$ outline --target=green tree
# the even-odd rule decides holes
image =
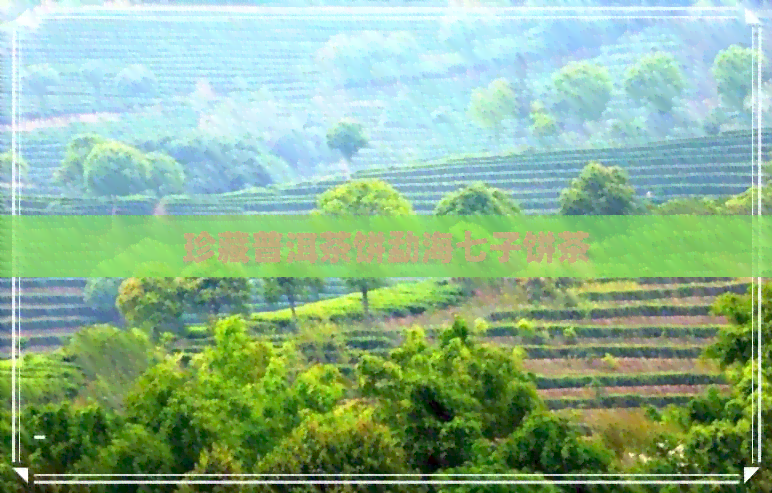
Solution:
[[[23,74],[23,82],[25,89],[27,89],[35,96],[39,99],[41,108],[45,112],[49,110],[48,100],[48,96],[54,87],[58,86],[61,82],[60,73],[48,64],[40,64],[27,67]]]
[[[590,162],[582,171],[578,178],[573,179],[567,188],[562,191],[560,197],[560,214],[567,215],[631,215],[639,211],[639,207],[636,202],[635,191],[630,185],[625,172],[617,167],[607,167],[595,162]]]
[[[113,82],[120,93],[126,97],[133,98],[139,98],[152,97],[156,95],[158,90],[158,82],[153,72],[143,65],[134,64],[123,69],[114,77]]]
[[[576,426],[563,417],[546,411],[532,413],[525,419],[520,427],[506,438],[495,453],[505,465],[514,469],[554,474],[591,473],[598,471],[610,471],[614,458],[613,453],[596,441],[585,440]],[[616,491],[608,487],[596,489],[602,491]]]
[[[158,196],[162,196],[181,194],[184,192],[185,180],[185,174],[181,165],[173,158],[167,155],[160,153],[149,153],[144,156],[148,160],[149,170],[149,177],[147,183],[147,189],[154,191]]]
[[[706,350],[706,355],[718,362],[724,368],[735,366],[743,367],[748,364],[752,358],[758,358],[758,354],[753,354],[752,349],[754,345],[753,339],[754,335],[752,326],[754,310],[758,313],[759,304],[756,293],[749,290],[747,294],[741,295],[733,293],[724,294],[717,299],[712,309],[714,314],[725,317],[730,323],[720,329],[715,340]],[[765,297],[772,294],[772,283],[762,284],[761,303],[761,309],[762,319],[757,321],[761,327],[762,341],[769,341],[768,337],[772,336],[772,298]],[[766,353],[762,353],[762,358],[772,357],[772,344],[766,343],[762,347]],[[758,284],[751,287],[758,290]]]
[[[647,103],[660,113],[668,113],[673,109],[674,98],[679,97],[685,87],[684,76],[675,58],[670,53],[656,52],[643,57],[636,63],[629,66],[624,73],[623,85],[628,95],[638,103]]]
[[[452,325],[442,330],[436,337],[438,345],[430,345],[423,331],[417,328],[408,331],[401,346],[391,352],[387,360],[366,354],[356,368],[362,395],[380,402],[384,418],[395,428],[399,430],[413,466],[423,472],[432,473],[442,469],[459,467],[474,458],[473,444],[484,438],[493,440],[506,437],[518,428],[524,417],[542,405],[533,384],[522,368],[522,356],[504,348],[482,344],[466,322],[458,317]]]
[[[482,182],[478,182],[446,195],[441,199],[435,208],[434,214],[438,216],[450,215],[454,216],[477,215],[491,216],[502,215],[515,215],[520,213],[520,209],[511,197],[505,192],[499,189],[491,187]]]
[[[546,109],[541,102],[533,102],[529,116],[532,122],[529,129],[534,136],[538,139],[547,139],[556,135],[557,135],[560,129],[558,124],[554,117],[546,111]]]
[[[322,471],[326,473],[357,474],[404,474],[413,472],[408,463],[405,451],[401,448],[399,438],[386,426],[376,419],[375,410],[357,401],[353,401],[326,414],[310,416],[268,455],[259,462],[258,469],[259,473],[286,474],[312,474]],[[377,492],[408,491],[423,491],[415,486],[374,485],[367,488],[368,491]],[[304,492],[309,491],[305,486],[268,486],[260,491],[285,492]],[[330,486],[326,491],[341,493],[353,490],[348,486]]]
[[[340,151],[346,161],[346,166],[350,168],[351,161],[354,155],[369,144],[369,139],[365,133],[364,128],[361,123],[350,120],[341,120],[330,128],[327,133],[326,138],[327,144],[329,148]]]
[[[198,462],[190,475],[192,481],[205,475],[209,477],[218,477],[214,475],[222,475],[222,477],[234,476],[246,473],[240,461],[236,459],[235,455],[229,446],[215,443],[212,447],[202,452]],[[211,485],[183,484],[175,490],[175,493],[195,493],[199,492],[224,493],[246,493],[255,491],[255,487],[248,485]]]
[[[45,442],[31,440],[24,446],[28,454],[30,467],[40,470],[50,471],[51,474],[65,474],[77,469],[86,459],[98,453],[99,449],[110,443],[112,435],[122,427],[123,421],[114,414],[95,404],[84,407],[77,407],[68,402],[63,402],[40,407],[30,407],[23,412],[23,419],[26,429],[34,430],[35,434],[44,434],[46,438]]]
[[[119,142],[104,142],[94,146],[83,164],[84,181],[88,190],[95,195],[112,197],[138,194],[147,190],[151,172],[149,160],[139,150]]]
[[[121,409],[123,399],[139,376],[163,359],[163,354],[150,339],[147,334],[137,329],[123,330],[107,325],[94,325],[83,329],[73,335],[63,350],[64,354],[79,370],[84,376],[86,384],[79,391],[81,397],[92,400],[107,408],[115,410]]]
[[[648,473],[693,474],[707,469],[717,473],[741,475],[753,448],[759,446],[758,439],[762,440],[762,448],[772,445],[772,424],[772,399],[757,390],[769,386],[772,372],[765,368],[760,371],[757,350],[761,353],[762,360],[767,360],[772,354],[772,347],[769,343],[772,327],[769,297],[772,293],[772,284],[766,282],[761,286],[762,296],[754,296],[759,285],[752,285],[747,295],[725,294],[718,299],[713,308],[715,313],[725,316],[729,323],[720,330],[715,342],[706,349],[706,356],[715,359],[725,371],[725,379],[733,385],[731,394],[724,394],[711,389],[694,399],[684,408],[671,411],[684,429],[682,433],[672,433],[656,441],[664,445],[646,452],[651,458],[643,470]],[[746,484],[739,485],[731,491],[755,493],[767,492],[772,489],[772,475],[762,469]],[[752,341],[757,328],[761,331],[761,348],[755,347]],[[754,314],[758,313],[761,308],[762,318],[754,320]],[[752,433],[751,422],[755,423],[756,431]]]
[[[93,89],[98,102],[101,99],[103,86],[107,75],[107,68],[103,61],[97,60],[89,60],[82,65],[80,69],[80,75]]]
[[[242,317],[234,316],[218,321],[214,326],[214,344],[185,363],[181,358],[168,359],[145,373],[125,400],[127,420],[143,426],[164,439],[171,449],[174,459],[174,473],[186,473],[201,465],[202,454],[216,445],[227,447],[246,470],[251,470],[259,458],[268,453],[288,432],[287,425],[297,424],[297,415],[301,410],[289,399],[291,383],[301,371],[299,358],[290,345],[277,349],[268,341],[255,340],[248,332]]]
[[[165,332],[180,333],[183,327],[181,318],[183,313],[186,300],[189,295],[184,278],[127,278],[120,286],[116,305],[126,321],[130,326],[146,329],[152,335],[156,337]]]
[[[121,284],[125,278],[88,278],[83,294],[84,303],[95,311],[102,320],[108,322],[121,322],[120,315],[116,307],[116,302]]]
[[[82,134],[75,137],[68,143],[65,149],[65,155],[59,167],[54,173],[54,182],[73,186],[77,189],[81,189],[85,188],[84,177],[84,164],[94,147],[101,143],[109,142],[106,138],[97,134]]]
[[[586,62],[571,62],[553,75],[553,84],[562,103],[566,105],[572,113],[584,120],[596,121],[601,117],[611,99],[612,81],[607,68],[599,65]]]
[[[267,144],[256,136],[246,135],[213,135],[200,129],[181,132],[164,133],[148,138],[138,138],[130,141],[133,146],[146,153],[151,162],[155,159],[166,161],[167,165],[159,169],[171,169],[171,179],[160,182],[168,185],[172,194],[179,186],[179,176],[176,165],[164,156],[169,156],[182,168],[185,190],[191,194],[212,194],[236,191],[251,187],[265,187],[292,175],[287,163],[272,153]]]
[[[226,307],[231,313],[247,313],[249,304],[252,298],[252,288],[247,278],[220,278],[198,277],[198,278],[185,278],[185,290],[188,294],[187,301],[189,305],[212,316],[218,317]]]
[[[326,191],[318,196],[316,208],[312,213],[316,214],[336,216],[351,216],[372,215],[381,216],[410,215],[414,213],[410,202],[400,193],[390,185],[380,180],[372,179],[354,180]]]
[[[506,79],[500,78],[491,82],[487,87],[475,89],[472,94],[467,112],[468,117],[480,127],[493,130],[497,140],[500,141],[504,121],[515,117],[519,111],[519,102],[516,94],[510,83]]]
[[[713,61],[712,73],[717,83],[719,96],[726,107],[742,112],[745,99],[750,95],[753,81],[753,67],[752,63],[754,56],[752,49],[742,47],[738,45],[733,45],[719,52]]]
[[[311,214],[338,216],[359,216],[364,215],[391,216],[410,215],[414,213],[411,204],[406,198],[390,185],[380,180],[356,180],[336,187],[325,192],[317,197],[317,207]],[[384,285],[386,280],[378,278],[364,278],[346,277],[343,282],[350,288],[359,291],[362,295],[363,310],[365,317],[369,317],[369,307],[368,292]]]
[[[265,278],[263,282],[263,295],[267,302],[278,302],[282,297],[286,298],[289,304],[293,319],[297,322],[296,306],[299,299],[307,294],[309,290],[320,287],[321,279],[317,278],[283,277],[278,277],[274,278]]]
[[[752,187],[741,194],[732,197],[724,203],[722,210],[724,214],[731,215],[751,215],[755,210],[758,214],[759,189],[756,187]],[[768,185],[761,187],[762,213],[766,213],[772,206],[772,187]]]
[[[107,474],[123,475],[140,474],[147,474],[146,471],[152,471],[156,474],[172,474],[175,470],[175,459],[171,448],[162,436],[157,435],[143,426],[131,423],[127,423],[122,429],[117,431],[111,443],[99,451],[99,455],[93,462],[93,470],[103,471]],[[140,484],[127,484],[118,486],[102,487],[101,492],[138,493],[148,491]],[[157,486],[152,490],[161,493],[174,491],[172,485]]]
[[[11,151],[0,153],[0,181],[11,184],[13,176],[13,157]],[[29,164],[23,157],[19,156],[16,162],[17,167],[17,171],[21,176],[22,179],[27,173],[29,169]]]
[[[690,198],[680,199],[672,199],[653,208],[653,213],[657,215],[717,215],[721,213],[721,208],[714,200],[707,198]]]

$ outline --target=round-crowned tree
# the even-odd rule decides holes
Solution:
[[[344,172],[348,175],[352,157],[369,144],[369,139],[365,133],[364,128],[361,123],[350,120],[344,119],[335,124],[329,129],[326,137],[329,148],[340,151],[345,160],[345,167]]]
[[[143,65],[131,65],[120,71],[115,77],[113,82],[117,90],[125,97],[134,98],[135,104],[144,98],[153,97],[157,94],[158,86],[158,82],[153,72]]]
[[[317,207],[311,214],[339,216],[352,215],[377,215],[381,216],[404,215],[410,215],[414,213],[412,206],[408,200],[390,185],[380,180],[357,180],[336,187],[321,194],[317,200]],[[347,286],[358,291],[362,294],[363,313],[369,317],[369,308],[368,295],[369,291],[384,285],[384,278],[351,278],[343,279]]]
[[[674,99],[680,95],[685,87],[684,76],[673,55],[665,52],[655,52],[641,58],[637,63],[633,64],[626,69],[623,82],[626,93],[635,101],[639,103],[648,103],[657,111],[661,113],[668,113],[673,109]]]
[[[511,83],[505,79],[500,78],[491,82],[488,86],[476,89],[472,94],[467,112],[468,117],[476,124],[481,127],[493,130],[496,139],[499,143],[504,130],[503,121],[517,117],[520,111],[519,100]]]
[[[595,121],[601,117],[611,99],[612,85],[611,77],[607,68],[603,66],[586,62],[571,62],[553,75],[553,84],[561,101],[571,113],[583,120]]]
[[[13,169],[14,163],[12,153],[8,151],[0,154],[0,181],[7,183],[11,183],[13,176]],[[29,165],[27,161],[20,156],[16,161],[17,172],[23,177],[26,175],[29,169]]]
[[[77,189],[81,189],[85,187],[84,178],[84,163],[91,152],[96,145],[104,143],[109,140],[97,134],[83,134],[75,137],[67,144],[65,151],[65,155],[59,167],[55,170],[53,178],[55,183],[72,186]]]
[[[122,143],[113,141],[96,144],[83,164],[84,181],[88,190],[95,195],[112,197],[138,194],[147,190],[151,173],[150,162],[143,153],[132,147]]]
[[[478,182],[448,194],[441,199],[434,210],[434,214],[439,216],[450,215],[487,215],[491,216],[502,215],[512,215],[520,213],[520,209],[514,201],[503,191],[489,186],[482,182]]]
[[[641,210],[635,198],[635,192],[623,170],[617,167],[607,167],[595,162],[591,162],[583,170],[579,176],[571,181],[568,187],[561,192],[560,199],[560,213],[564,215],[631,215]]]
[[[742,110],[745,99],[750,96],[753,76],[753,68],[752,64],[754,56],[752,49],[742,47],[738,45],[733,45],[717,54],[712,67],[712,73],[717,83],[718,92],[722,101],[727,107],[738,111]]]
[[[119,289],[124,278],[89,278],[83,293],[83,297],[85,304],[95,311],[102,322],[109,323],[121,322],[121,318],[116,306],[116,302],[119,293]]]
[[[49,110],[48,96],[54,87],[59,85],[61,81],[59,72],[48,64],[40,64],[28,67],[23,73],[24,85],[34,95],[38,97],[40,103],[41,109],[45,112]]]
[[[148,160],[149,168],[149,176],[147,184],[147,188],[162,197],[168,195],[180,194],[184,192],[185,180],[185,174],[182,167],[174,158],[162,153],[149,153],[144,156]]]

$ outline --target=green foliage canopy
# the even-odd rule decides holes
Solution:
[[[354,216],[365,215],[390,216],[395,215],[409,215],[413,214],[412,206],[408,200],[390,185],[380,180],[357,180],[336,187],[321,194],[317,199],[317,208],[311,213],[323,215],[343,216],[350,215]],[[384,280],[379,278],[358,278],[348,277],[343,280],[348,287],[359,291],[362,295],[362,302],[365,315],[369,315],[368,291],[384,285]]]
[[[718,53],[714,60],[712,68],[712,73],[716,81],[721,99],[728,107],[738,111],[742,110],[745,99],[751,93],[753,74],[753,63],[754,55],[751,48],[745,48],[738,45],[733,45]]]
[[[92,193],[99,196],[124,196],[138,194],[147,190],[151,172],[149,160],[138,150],[120,142],[104,142],[94,146],[83,164],[84,174],[84,181],[88,190]]]
[[[478,182],[448,194],[440,200],[433,213],[439,216],[449,215],[453,216],[478,215],[494,216],[499,215],[514,215],[520,213],[520,209],[511,197],[505,192],[499,189],[491,187],[482,182]]]
[[[592,121],[599,119],[611,100],[612,80],[607,68],[599,65],[586,62],[571,62],[553,75],[553,84],[561,101],[565,103],[571,111],[581,118]]]
[[[329,129],[326,137],[328,147],[340,151],[346,160],[350,162],[353,156],[360,150],[368,145],[369,140],[361,123],[350,120],[341,120],[334,125]]]
[[[579,177],[572,180],[567,188],[562,191],[560,196],[561,214],[566,215],[626,215],[635,214],[639,209],[636,199],[634,190],[629,184],[628,178],[623,170],[617,167],[606,167],[598,163],[593,162],[585,166]]]
[[[648,103],[656,110],[663,113],[671,112],[675,98],[680,96],[686,85],[682,71],[673,55],[663,52],[656,52],[643,57],[636,63],[629,66],[624,73],[623,86],[628,95],[635,101],[639,103]]]
[[[0,153],[0,180],[7,183],[11,183],[13,176],[13,157],[11,151]],[[19,156],[16,162],[17,168],[17,172],[21,174],[22,177],[26,175],[29,170],[29,164],[23,157]]]

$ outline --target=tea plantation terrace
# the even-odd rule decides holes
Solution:
[[[84,303],[83,294],[87,278],[23,278],[21,286],[20,315],[22,336],[29,339],[31,345],[37,347],[46,347],[59,344],[61,337],[76,332],[82,327],[96,321],[94,311]],[[0,347],[3,352],[10,352],[11,340],[11,280],[3,277],[0,281],[0,328],[3,334],[0,340]],[[347,294],[351,291],[339,279],[329,278],[321,292],[309,294],[308,298],[298,299],[298,304],[333,298]],[[255,294],[249,306],[251,312],[273,311],[289,307],[286,302],[267,303],[260,294]],[[186,315],[183,320],[189,324],[200,324],[203,320],[195,315]],[[415,279],[395,278],[392,282],[409,282]]]
[[[590,160],[609,166],[619,166],[628,172],[632,184],[641,197],[651,191],[657,202],[680,197],[701,196],[726,196],[744,192],[752,183],[751,156],[751,135],[749,131],[736,131],[710,137],[665,141],[637,147],[593,149],[578,149],[567,151],[453,157],[419,166],[369,170],[355,173],[354,178],[376,178],[388,182],[409,199],[418,213],[429,214],[443,195],[475,181],[482,181],[509,192],[527,214],[550,214],[557,211],[559,194]],[[168,214],[302,214],[314,209],[317,195],[343,182],[337,178],[215,195],[164,198]],[[113,206],[112,200],[24,194],[21,203],[21,214],[110,214]],[[157,202],[155,198],[132,197],[119,201],[119,210],[125,214],[151,214]],[[772,131],[764,130],[763,140],[772,137]]]

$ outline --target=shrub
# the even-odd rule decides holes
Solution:
[[[603,363],[610,369],[614,370],[618,369],[619,365],[619,360],[610,354],[606,353],[606,354],[602,359]]]
[[[564,329],[563,330],[563,335],[564,341],[568,344],[575,344],[577,340],[577,335],[575,330],[574,327],[568,327]]]

